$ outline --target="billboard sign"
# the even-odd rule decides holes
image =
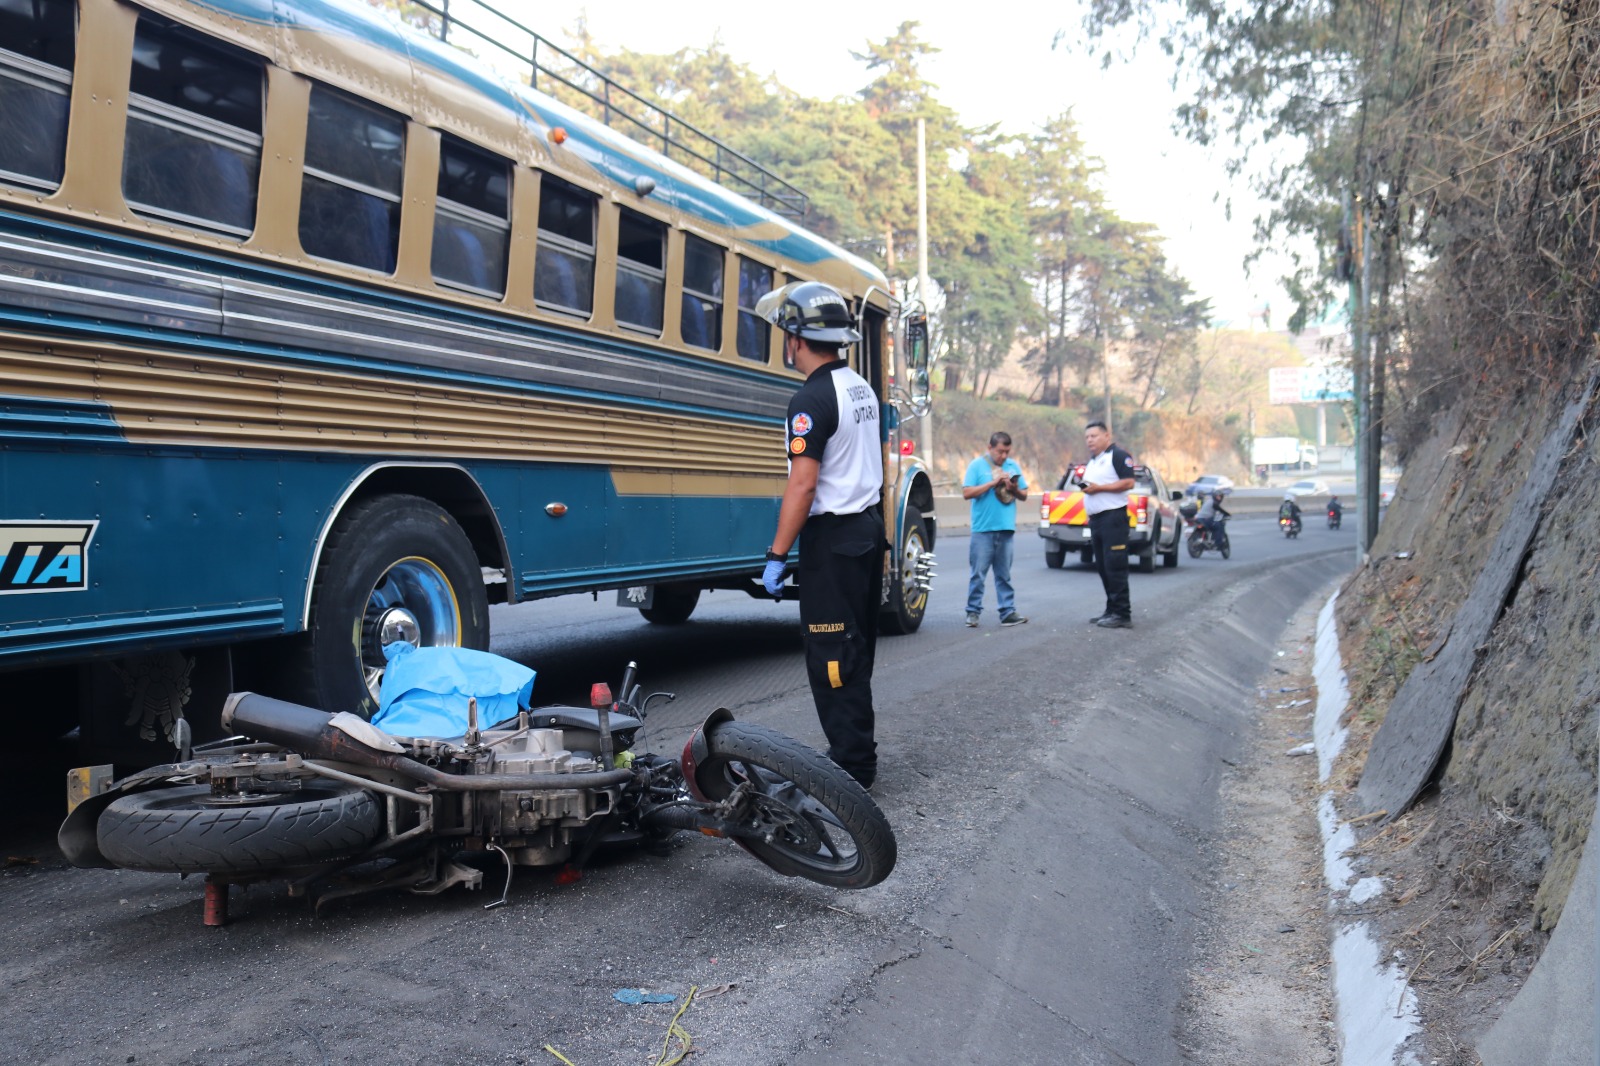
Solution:
[[[1353,375],[1347,365],[1326,364],[1321,366],[1269,368],[1269,404],[1307,404],[1327,402],[1349,402],[1354,400]]]
[[[1306,368],[1301,367],[1269,368],[1269,403],[1276,405],[1283,404],[1300,403],[1301,381]]]

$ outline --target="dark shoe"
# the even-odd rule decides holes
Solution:
[[[1096,624],[1100,627],[1105,628],[1132,628],[1133,624],[1130,618],[1126,618],[1114,615],[1109,615],[1099,620]]]
[[[979,623],[979,612],[968,611],[965,616],[965,625],[968,627],[977,627]]]
[[[863,789],[869,792],[872,790],[875,780],[875,772],[860,772],[850,771],[851,775]]]
[[[1107,613],[1103,613],[1088,619],[1088,623],[1097,625],[1106,618],[1111,616]]]
[[[1016,611],[1012,611],[1001,618],[999,624],[1003,627],[1011,627],[1027,623],[1029,618],[1020,615]]]

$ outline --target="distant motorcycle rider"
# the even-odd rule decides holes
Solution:
[[[1209,532],[1215,545],[1220,549],[1228,544],[1225,521],[1231,514],[1222,505],[1225,493],[1215,490],[1204,501],[1195,517],[1195,524]]]
[[[1302,519],[1302,512],[1293,493],[1286,493],[1279,509],[1278,515],[1279,519],[1290,518],[1298,522]]]
[[[1337,495],[1330,495],[1327,505],[1327,514],[1332,518],[1337,520],[1342,518],[1342,504]]]

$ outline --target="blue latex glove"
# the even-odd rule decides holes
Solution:
[[[763,586],[767,592],[775,597],[781,597],[784,581],[785,561],[775,560],[770,560],[766,563],[762,579]]]

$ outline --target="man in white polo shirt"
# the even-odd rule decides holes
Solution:
[[[1134,486],[1132,457],[1113,442],[1105,422],[1093,421],[1086,426],[1085,439],[1091,457],[1084,471],[1082,484],[1094,558],[1106,596],[1105,613],[1090,622],[1105,628],[1132,628],[1131,603],[1129,594],[1127,548],[1128,534],[1128,490]]]

